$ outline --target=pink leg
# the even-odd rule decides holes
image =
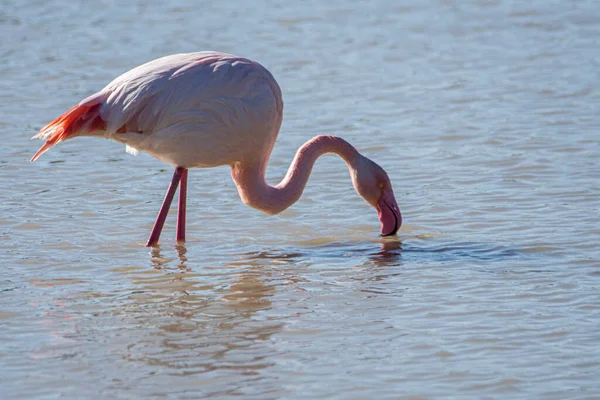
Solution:
[[[180,184],[180,188],[178,202],[178,215],[177,219],[176,240],[178,242],[185,242],[185,233],[186,211],[186,205],[187,183],[188,170],[184,168],[181,175]]]
[[[157,217],[153,228],[149,238],[146,245],[147,247],[151,247],[157,244],[172,201],[182,176],[183,172],[185,169],[181,167],[177,167],[173,175],[171,183],[166,194],[162,205]]]

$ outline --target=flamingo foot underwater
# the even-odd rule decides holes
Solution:
[[[381,236],[395,235],[403,221],[388,175],[379,165],[359,153],[351,144],[339,137],[321,134],[309,140],[299,148],[283,180],[275,186],[268,185],[265,178],[266,167],[280,129],[283,115],[283,101],[280,87],[269,71],[261,65],[248,59],[218,52],[197,52],[163,57],[137,67],[119,76],[98,92],[85,99],[42,128],[34,137],[46,141],[32,158],[32,162],[59,142],[79,136],[101,137],[115,140],[126,145],[126,152],[136,155],[140,150],[176,168],[146,246],[157,246],[171,203],[179,186],[179,192],[176,240],[184,243],[188,169],[229,165],[241,199],[244,203],[271,215],[279,213],[293,204],[300,198],[317,158],[326,153],[336,153],[347,163],[354,188],[363,199],[376,209],[381,225]]]

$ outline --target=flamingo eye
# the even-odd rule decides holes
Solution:
[[[382,183],[381,183],[377,186],[379,186],[379,188],[383,189],[384,188],[384,184]]]

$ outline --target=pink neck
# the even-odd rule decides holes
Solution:
[[[241,198],[244,203],[268,214],[276,214],[284,210],[296,202],[300,197],[311,173],[314,164],[318,157],[326,153],[335,153],[345,160],[350,170],[356,169],[355,165],[361,156],[355,148],[343,139],[335,136],[322,135],[314,137],[299,148],[283,180],[275,186],[269,186],[265,179],[266,166],[267,160],[262,161],[253,165],[246,165],[239,163],[232,165],[232,177],[236,184]]]

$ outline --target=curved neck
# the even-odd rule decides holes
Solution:
[[[266,183],[265,176],[267,159],[251,165],[240,163],[232,164],[232,177],[236,184],[238,191],[243,202],[268,214],[276,214],[284,210],[296,202],[300,197],[311,173],[314,164],[318,157],[326,153],[334,153],[340,156],[347,164],[351,172],[361,156],[355,148],[343,139],[335,136],[322,135],[314,137],[299,148],[285,176],[280,183],[275,186],[271,186]]]

